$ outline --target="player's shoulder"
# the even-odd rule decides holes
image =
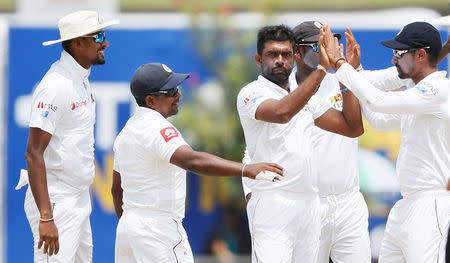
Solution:
[[[435,72],[430,75],[415,85],[415,89],[417,89],[420,93],[425,94],[433,95],[436,96],[446,98],[449,92],[450,85],[450,81],[446,76],[446,72],[444,71],[438,71],[440,72]]]

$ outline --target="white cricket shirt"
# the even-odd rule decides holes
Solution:
[[[419,191],[430,190],[444,190],[450,177],[450,156],[449,152],[450,140],[450,100],[449,96],[450,82],[446,77],[446,72],[442,71],[432,73],[416,84],[411,81],[404,91],[385,92],[379,90],[356,72],[349,64],[345,63],[339,69],[336,74],[337,79],[350,89],[359,98],[360,102],[367,104],[367,108],[372,111],[379,112],[377,116],[385,129],[401,129],[402,138],[397,163],[397,172],[401,188],[401,192],[404,197]]]
[[[46,167],[48,188],[50,196],[60,191],[78,191],[87,189],[92,182],[95,174],[94,161],[94,134],[95,112],[95,102],[88,78],[90,72],[78,64],[67,52],[63,51],[60,59],[53,64],[33,93],[31,114],[29,126],[38,128],[53,135],[44,153],[44,160]]]
[[[314,125],[312,132],[312,140],[314,148],[313,154],[314,158],[314,164],[317,172],[319,195],[321,196],[341,194],[359,187],[358,154],[358,138],[352,138],[344,136],[324,130]],[[332,108],[342,112],[343,106],[343,98],[340,89],[339,83],[333,74],[327,73],[322,81],[318,90],[314,95],[318,97]],[[290,77],[290,81],[296,84],[295,74],[297,70],[293,70]]]
[[[283,167],[285,177],[280,181],[275,183],[262,181],[250,180],[244,177],[244,183],[253,191],[261,191],[275,189],[280,189],[287,192],[296,193],[317,193],[317,179],[316,174],[313,170],[312,157],[312,151],[313,149],[311,137],[312,128],[314,124],[313,119],[317,118],[327,111],[328,107],[324,104],[320,103],[310,103],[301,110],[288,122],[284,124],[272,123],[259,120],[256,120],[255,115],[258,106],[267,99],[274,99],[279,100],[290,93],[262,76],[259,76],[258,79],[248,84],[239,92],[237,100],[237,107],[244,133],[247,149],[248,156],[252,163],[263,162],[270,162],[279,164]],[[297,87],[291,86],[291,92]],[[318,98],[311,98],[314,101]]]
[[[127,122],[125,126],[117,137],[114,143],[114,170],[120,173],[121,177],[121,184],[123,191],[123,209],[124,211],[130,208],[139,208],[157,212],[170,213],[180,218],[184,218],[185,208],[186,186],[186,171],[179,167],[170,163],[170,159],[175,150],[182,146],[187,144],[182,137],[179,131],[157,111],[144,107],[138,107],[137,111]]]

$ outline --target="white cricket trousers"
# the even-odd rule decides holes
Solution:
[[[337,195],[320,196],[321,208],[321,230],[319,254],[319,263],[328,263],[330,256],[334,263],[371,263],[371,255],[370,242],[368,228],[368,209],[363,196],[360,192],[358,187],[345,193]]]
[[[89,218],[91,211],[91,204],[90,195],[88,190],[74,194],[59,194],[55,197],[51,197],[50,200],[53,211],[54,222],[58,230],[59,240],[59,251],[57,255],[49,256],[43,253],[44,243],[40,249],[37,248],[39,241],[39,232],[40,214],[31,191],[31,187],[28,187],[25,198],[24,209],[32,231],[34,240],[34,263],[87,263],[92,262],[92,252],[93,248],[91,227]]]
[[[316,263],[318,254],[320,229],[319,198],[317,193],[306,194],[288,193],[278,190],[268,190],[270,191],[252,192],[252,196],[247,205],[247,212],[252,242],[252,262],[255,263]]]
[[[443,190],[441,191],[425,191],[416,193],[399,200],[390,211],[380,250],[379,263],[445,263],[445,248],[450,219],[450,192]]]
[[[115,258],[115,263],[194,263],[193,254],[184,228],[180,219],[172,214],[157,212],[146,209],[133,208],[124,210],[118,224],[116,233]]]

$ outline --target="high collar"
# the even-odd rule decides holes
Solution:
[[[61,54],[60,62],[69,67],[70,71],[74,73],[74,74],[83,78],[84,79],[89,77],[91,70],[90,68],[88,69],[83,68],[70,54],[63,50]]]

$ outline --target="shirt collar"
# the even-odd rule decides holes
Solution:
[[[62,63],[68,66],[71,71],[72,72],[77,75],[83,78],[88,78],[90,74],[91,70],[90,68],[88,69],[83,68],[71,55],[64,50],[63,50],[61,54],[61,58],[60,59],[61,63]]]
[[[418,85],[422,83],[427,83],[432,82],[434,78],[438,78],[440,77],[445,78],[447,73],[446,71],[436,71],[428,75],[416,84],[412,81],[410,82],[414,85],[412,86],[417,85]]]
[[[142,106],[138,106],[136,112],[136,114],[140,116],[144,115],[148,115],[148,114],[160,117],[165,119],[159,112],[150,108],[144,107]]]
[[[269,80],[263,76],[261,75],[259,75],[257,80],[263,85],[275,90],[279,92],[285,92],[282,94],[288,94],[288,92],[284,89],[278,85]]]

